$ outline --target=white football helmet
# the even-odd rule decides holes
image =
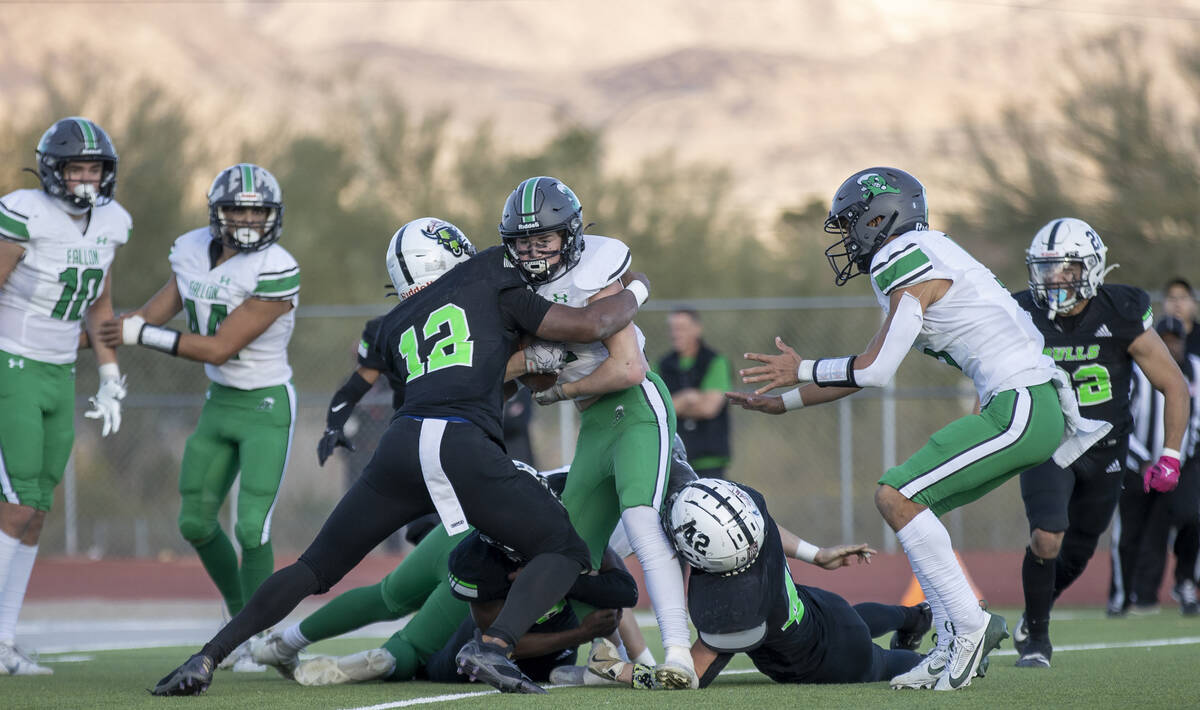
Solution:
[[[676,549],[692,565],[706,572],[725,575],[737,574],[751,565],[757,557],[765,538],[765,524],[764,517],[748,494],[735,484],[720,479],[701,478],[686,485],[673,500],[668,517],[669,532]]]
[[[1085,222],[1074,218],[1059,218],[1051,221],[1038,231],[1026,253],[1026,262],[1029,273],[1029,284],[1035,303],[1050,311],[1050,317],[1070,311],[1079,301],[1094,298],[1106,274],[1118,265],[1106,266],[1106,248],[1096,231]]]
[[[386,260],[387,269],[398,296],[402,300],[422,289],[459,263],[468,259],[476,253],[476,249],[462,231],[448,221],[428,217],[414,220],[404,225],[393,235],[389,244]]]

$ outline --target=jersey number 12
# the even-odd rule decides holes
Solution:
[[[464,310],[454,304],[448,304],[430,313],[421,330],[423,339],[427,341],[444,332],[444,336],[435,341],[427,359],[422,359],[419,352],[416,326],[411,326],[402,334],[399,346],[399,352],[405,362],[407,371],[406,383],[425,374],[449,367],[472,365],[473,345],[470,339],[470,330]]]

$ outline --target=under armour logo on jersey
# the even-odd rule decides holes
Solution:
[[[102,237],[97,237],[96,242],[97,244],[101,244],[101,245],[109,243],[108,242],[108,238],[106,237],[100,236]]]
[[[568,303],[568,293],[556,293],[552,295],[551,300],[556,303]]]
[[[1095,332],[1094,337],[1112,337],[1112,333],[1106,324],[1102,324]]]
[[[272,411],[275,404],[275,399],[272,397],[264,397],[260,403],[257,408],[258,411]]]
[[[231,278],[228,276],[221,276],[218,282],[222,285],[229,285],[231,282]]]
[[[8,364],[10,369],[24,369],[24,362],[23,358],[14,358],[10,357],[8,360]]]

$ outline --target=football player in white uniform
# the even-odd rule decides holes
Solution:
[[[840,286],[857,274],[869,274],[872,288],[887,317],[866,351],[856,356],[805,360],[777,337],[778,356],[749,353],[745,357],[765,364],[741,370],[744,382],[761,385],[755,393],[728,393],[728,397],[745,408],[774,414],[843,398],[866,386],[886,386],[911,347],[959,369],[974,381],[982,410],[957,420],[940,430],[914,455],[882,476],[875,497],[877,508],[895,531],[932,608],[936,629],[942,629],[937,647],[914,669],[892,679],[891,686],[951,690],[968,686],[984,658],[1008,635],[1005,620],[980,608],[952,549],[950,537],[937,516],[981,497],[1016,474],[1051,457],[1065,466],[1108,431],[1109,425],[1080,418],[1070,383],[1043,351],[1043,339],[1029,317],[990,271],[943,233],[929,230],[924,186],[910,174],[894,168],[876,167],[855,173],[838,188],[824,228],[839,239],[825,251]],[[764,396],[773,387],[803,385],[780,396]]]
[[[0,675],[48,674],[53,671],[32,661],[13,645],[15,626],[36,556],[39,537],[56,488],[63,475],[74,440],[74,380],[81,321],[93,337],[100,322],[111,317],[111,267],[117,248],[129,239],[131,216],[114,199],[118,157],[108,134],[87,118],[71,117],[58,121],[43,134],[35,152],[41,189],[21,189],[0,198]],[[103,437],[119,430],[125,381],[118,368],[115,352],[91,338],[99,364],[100,386],[85,417],[103,420]]]
[[[643,352],[644,336],[633,323],[601,343],[566,343],[564,349],[538,341],[525,349],[531,371],[559,370],[557,383],[533,396],[540,405],[571,399],[582,413],[580,429],[563,500],[576,530],[588,545],[596,569],[617,523],[622,523],[643,570],[666,650],[665,661],[654,669],[661,685],[673,688],[697,688],[698,683],[689,650],[689,636],[681,570],[673,548],[658,522],[667,480],[676,422],[670,394],[662,380],[650,370]],[[620,240],[584,233],[581,204],[569,186],[554,178],[541,176],[523,180],[506,200],[499,229],[510,260],[539,295],[555,303],[578,307],[622,290],[621,278],[631,264],[631,252]],[[557,352],[564,360],[551,363]]]
[[[143,307],[103,324],[100,335],[108,345],[137,345],[203,362],[211,383],[196,431],[189,437],[183,456],[179,485],[182,498],[179,525],[182,534],[195,549],[233,616],[273,570],[274,563],[270,535],[271,519],[290,452],[296,412],[287,347],[293,330],[301,276],[296,260],[279,244],[284,209],[280,187],[273,175],[260,166],[242,162],[220,172],[208,192],[210,224],[177,238],[169,256],[173,276]],[[234,533],[242,552],[241,567],[233,546],[218,522],[218,511],[240,470],[240,480]],[[261,670],[245,649],[230,656],[236,670]],[[162,326],[182,310],[186,315],[188,334]]]

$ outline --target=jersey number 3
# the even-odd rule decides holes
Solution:
[[[449,367],[472,365],[473,345],[470,339],[470,331],[465,312],[455,304],[446,304],[429,315],[422,329],[422,339],[426,342],[439,335],[446,333],[434,342],[427,359],[420,358],[416,326],[409,327],[402,335],[399,346],[399,352],[405,362],[407,370],[407,383],[425,374]]]

